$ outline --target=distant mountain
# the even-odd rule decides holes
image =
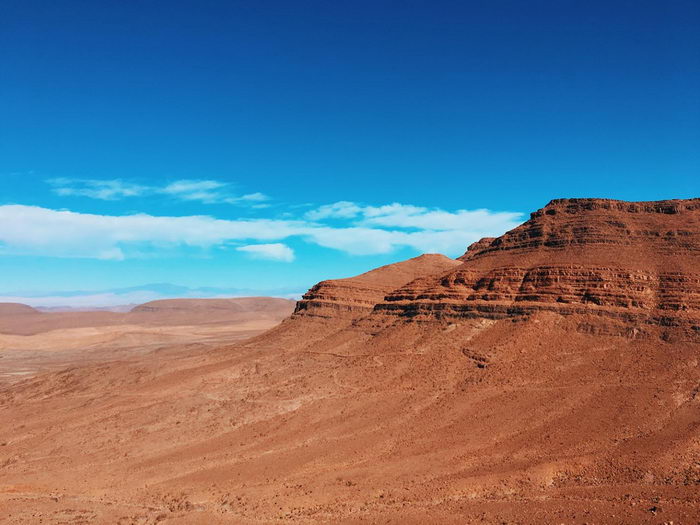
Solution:
[[[0,303],[0,334],[28,335],[60,329],[130,325],[160,326],[195,325],[208,325],[222,323],[232,326],[241,323],[267,321],[278,322],[287,317],[294,311],[296,301],[282,298],[262,297],[240,297],[238,298],[192,299],[187,298],[158,300],[128,307],[98,308],[64,308],[60,307],[36,309],[23,304],[13,303]]]
[[[35,310],[46,313],[73,312],[84,312],[101,311],[119,313],[125,313],[131,311],[138,304],[123,304],[125,305],[105,306],[97,306],[73,307],[65,305],[63,306],[56,306],[52,307],[40,306],[36,307]]]
[[[0,292],[0,302],[25,304],[46,311],[72,311],[104,309],[110,311],[127,311],[134,305],[162,299],[183,298],[221,298],[265,296],[295,299],[301,296],[301,292],[291,289],[256,290],[252,289],[217,287],[190,287],[167,283],[150,283],[138,286],[97,290],[29,291]]]

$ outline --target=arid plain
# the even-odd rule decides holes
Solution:
[[[16,305],[3,306],[0,333],[0,520],[9,523],[272,523],[698,523],[700,513],[700,199],[635,203],[596,199],[554,200],[522,225],[498,238],[476,242],[457,260],[431,253],[350,278],[318,283],[296,304],[282,300],[181,301],[147,304],[130,313],[38,313]]]

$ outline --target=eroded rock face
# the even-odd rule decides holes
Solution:
[[[322,281],[311,288],[298,303],[293,317],[315,317],[341,319],[354,319],[370,313],[376,304],[382,301],[386,294],[420,277],[441,275],[456,267],[460,266],[460,262],[439,254],[426,254],[406,261],[381,267],[352,278]]]
[[[486,237],[469,245],[465,254],[458,258],[458,260],[465,261],[470,259],[476,254],[486,249],[490,246],[492,242],[497,239],[494,237]]]
[[[632,262],[639,263],[639,255],[653,253],[665,258],[675,255],[697,257],[700,250],[700,199],[641,202],[630,202],[601,199],[557,199],[532,214],[530,220],[499,238],[492,241],[472,255],[470,259],[496,253],[527,250],[540,253],[545,249],[571,248],[571,256],[581,257],[579,248],[585,246],[589,251],[595,247],[595,256],[607,260],[616,260],[621,254],[620,249],[633,256]],[[646,266],[659,262],[648,260]]]
[[[390,293],[375,308],[375,315],[387,314],[408,317],[504,317],[524,315],[539,311],[551,311],[563,314],[595,314],[634,323],[681,326],[691,338],[700,335],[700,199],[633,203],[598,199],[563,199],[553,201],[544,208],[532,214],[530,220],[499,238],[485,240],[474,244],[461,259],[464,263],[444,276],[419,278]]]

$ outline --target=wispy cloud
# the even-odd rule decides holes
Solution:
[[[88,179],[55,178],[46,181],[52,186],[55,193],[62,196],[79,196],[103,200],[115,200],[127,197],[135,197],[143,195],[152,191],[152,187],[137,184],[119,179],[108,180]]]
[[[486,209],[447,211],[397,203],[380,206],[363,206],[353,202],[341,201],[331,204],[322,206],[306,213],[305,217],[310,220],[339,219],[351,220],[353,224],[360,226],[381,227],[392,227],[412,229],[442,231],[489,231],[500,228],[504,225],[520,221],[521,214],[512,212],[495,212]]]
[[[331,204],[324,205],[309,211],[305,215],[305,217],[310,220],[337,219],[353,219],[360,215],[363,208],[352,202],[346,201],[341,201]]]
[[[376,207],[354,205],[358,209],[354,214],[330,215],[320,209],[299,218],[225,220],[203,215],[175,217],[143,214],[123,215],[99,215],[19,205],[0,206],[0,224],[12,224],[11,228],[0,229],[0,253],[66,257],[79,257],[118,260],[133,257],[167,255],[182,249],[234,248],[242,252],[284,261],[294,256],[293,251],[280,242],[291,238],[357,255],[388,253],[399,248],[407,247],[419,252],[439,252],[454,256],[463,253],[466,246],[482,237],[498,235],[516,226],[521,220],[520,214],[485,210],[451,212],[398,204]],[[342,218],[345,222],[338,225],[337,218]],[[324,222],[332,217],[336,221]]]
[[[163,185],[145,185],[122,179],[86,179],[61,177],[46,180],[57,195],[66,196],[77,196],[103,200],[116,200],[133,197],[156,196],[164,196],[185,201],[196,201],[208,204],[216,203],[235,204],[239,205],[246,204],[258,206],[270,198],[260,192],[241,195],[236,194],[232,184],[213,180],[207,180],[185,179],[173,181]]]
[[[160,192],[187,200],[195,200],[205,202],[217,202],[222,196],[222,189],[226,187],[226,184],[211,180],[179,180],[160,188]]]
[[[262,244],[248,245],[237,247],[235,250],[246,253],[255,258],[287,262],[291,262],[295,259],[294,251],[286,245],[282,243],[272,243],[268,244]]]

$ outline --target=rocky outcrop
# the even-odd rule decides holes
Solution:
[[[479,253],[489,247],[493,241],[497,239],[494,237],[485,237],[473,243],[468,247],[466,252],[456,260],[465,261],[471,259],[475,254]]]
[[[456,267],[460,266],[460,262],[438,254],[426,254],[409,260],[381,267],[352,278],[322,281],[311,288],[297,304],[293,317],[312,317],[342,319],[353,319],[370,313],[376,304],[382,301],[386,294],[420,277],[441,275]]]
[[[540,311],[551,311],[563,314],[593,314],[636,323],[680,326],[691,336],[700,336],[700,199],[633,203],[599,199],[561,199],[532,214],[530,220],[499,238],[474,243],[461,259],[464,264],[439,278],[420,278],[389,294],[374,308],[375,315],[386,314],[411,318],[462,317],[478,316],[499,318],[525,315]]]

